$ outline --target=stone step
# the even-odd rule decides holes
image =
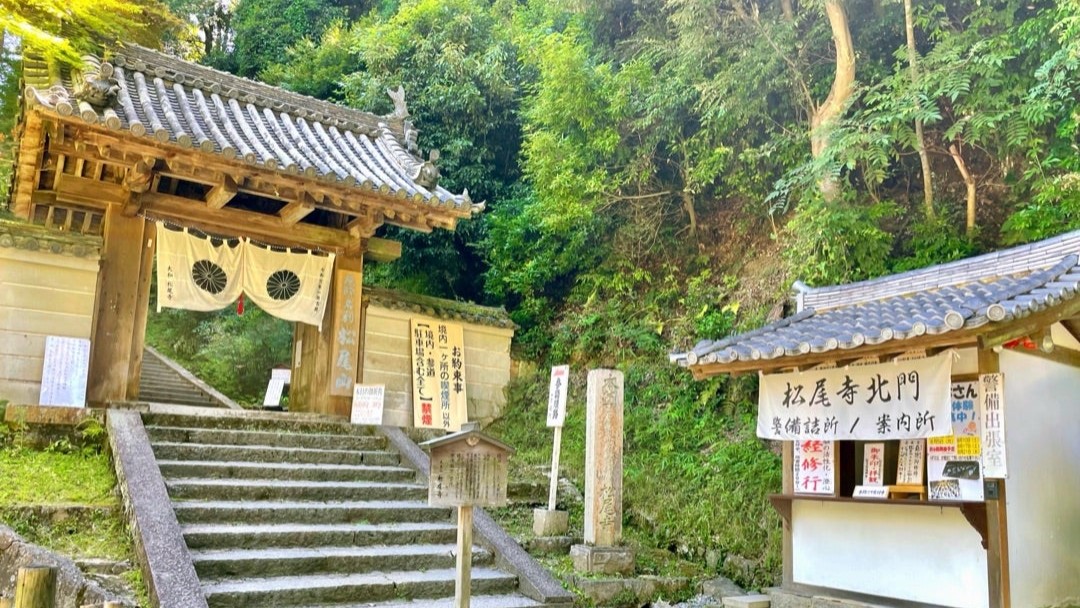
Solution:
[[[417,522],[450,522],[450,509],[428,506],[426,502],[406,501],[357,501],[335,502],[297,501],[174,501],[173,505],[180,524],[233,522],[242,523],[303,523],[307,524]]]
[[[237,415],[188,415],[184,413],[149,413],[143,415],[144,425],[150,426],[225,429],[282,432],[294,432],[351,435],[373,435],[373,427],[354,425],[342,420],[332,419],[322,419],[284,414],[277,416],[268,416],[261,412],[244,412]]]
[[[390,500],[398,501],[425,500],[428,495],[428,486],[411,483],[394,483],[363,481],[325,481],[202,479],[173,479],[165,482],[170,496],[174,500],[200,500],[253,501],[270,500],[309,501]]]
[[[296,608],[455,608],[455,602],[453,597],[432,599],[419,599],[408,601],[393,600],[388,602],[375,602],[336,604],[306,605]],[[518,593],[498,595],[475,595],[470,597],[470,608],[540,608],[543,604],[519,594]],[[571,608],[572,604],[561,604],[566,608]]]
[[[290,433],[263,431],[253,431],[150,426],[146,429],[152,441],[225,445],[255,445],[281,447],[297,447],[319,449],[358,450],[380,450],[386,447],[386,438],[373,435],[345,435]]]
[[[140,392],[138,399],[143,402],[160,403],[166,403],[189,406],[200,407],[220,407],[219,403],[211,399],[200,396],[180,396],[168,393]]]
[[[380,545],[359,547],[335,546],[246,550],[212,550],[191,552],[196,571],[201,578],[218,579],[229,577],[271,577],[307,574],[360,573],[379,571],[427,570],[454,568],[456,544],[441,544]],[[491,565],[493,556],[480,547],[474,547],[472,564],[476,567]]]
[[[304,464],[299,463],[285,464],[233,461],[199,461],[159,460],[158,464],[163,476],[168,478],[237,479],[266,479],[320,481],[378,481],[387,482],[414,481],[417,477],[416,471],[405,467],[364,465]]]
[[[340,524],[288,524],[282,523],[260,524],[191,524],[181,527],[188,547],[193,550],[210,549],[249,549],[315,546],[348,546],[393,545],[414,543],[433,544],[452,543],[456,541],[456,524],[445,522],[398,522],[371,524],[344,523]]]
[[[400,460],[399,455],[393,452],[369,451],[330,450],[303,448],[282,448],[270,446],[241,446],[164,442],[150,442],[156,458],[162,460],[197,460],[236,461],[282,463],[316,463],[387,466],[399,465]]]
[[[351,574],[249,578],[236,581],[204,582],[203,590],[210,608],[250,608],[258,606],[279,607],[363,601],[367,603],[371,602],[417,598],[439,598],[453,595],[455,570],[452,568],[422,571],[400,571]],[[477,594],[489,594],[510,593],[516,591],[517,577],[489,568],[472,569],[471,592]]]

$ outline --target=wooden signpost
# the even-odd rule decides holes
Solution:
[[[471,563],[473,507],[505,506],[508,474],[508,460],[514,449],[481,433],[477,423],[465,423],[461,431],[421,444],[430,451],[429,500],[431,506],[458,507],[457,552],[454,608],[467,608],[470,604]]]
[[[564,534],[568,528],[568,512],[556,510],[562,428],[565,422],[570,367],[566,365],[552,367],[547,412],[547,426],[555,429],[550,474],[549,501],[547,509],[534,509],[534,531],[537,536],[552,536]]]

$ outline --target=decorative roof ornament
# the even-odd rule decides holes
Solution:
[[[387,88],[386,92],[393,102],[394,106],[394,110],[390,117],[391,119],[402,120],[410,116],[405,99],[405,92],[403,87],[399,85],[396,90]]]
[[[429,160],[415,165],[410,176],[415,182],[428,189],[433,189],[437,186],[440,175],[439,169],[436,163],[440,157],[440,153],[438,149],[434,149],[429,152]]]
[[[85,102],[98,109],[103,109],[111,105],[119,93],[120,87],[114,76],[114,68],[110,63],[101,61],[93,55],[83,55],[83,70],[78,74],[74,75],[73,95],[76,100]]]

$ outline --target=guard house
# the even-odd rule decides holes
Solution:
[[[783,584],[772,597],[787,606],[808,606],[813,595],[878,605],[1021,608],[1063,605],[1080,599],[1080,411],[1077,407],[1080,381],[1080,231],[1049,240],[947,264],[848,285],[808,288],[797,283],[797,314],[743,334],[702,342],[670,357],[700,380],[722,374],[759,373],[758,436],[783,441],[783,492],[769,498],[783,519]]]
[[[96,243],[87,249],[100,258],[89,323],[90,353],[86,401],[92,405],[136,399],[159,221],[201,238],[246,239],[259,245],[261,257],[307,255],[334,262],[324,267],[321,321],[296,323],[292,369],[293,403],[313,412],[348,415],[352,383],[359,378],[360,339],[341,338],[363,336],[360,311],[363,259],[390,260],[400,255],[400,244],[374,237],[376,229],[387,223],[422,231],[455,228],[457,222],[480,212],[484,206],[438,185],[437,153],[423,161],[402,91],[389,91],[396,107],[391,115],[378,116],[301,96],[184,61],[140,47],[124,45],[103,59],[88,57],[79,69],[70,71],[29,57],[24,63],[25,84],[11,209],[17,217],[57,233],[83,235]],[[295,273],[282,272],[264,281],[270,302],[284,309],[299,286]],[[207,299],[233,288],[217,267],[205,265],[190,272]],[[38,278],[46,286],[55,280],[47,271]],[[40,341],[32,335],[25,342],[32,351]]]

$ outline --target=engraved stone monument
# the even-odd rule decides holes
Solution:
[[[576,569],[583,572],[624,573],[633,569],[633,553],[628,549],[620,546],[622,530],[622,454],[623,432],[623,374],[615,370],[591,370],[588,376],[586,426],[586,460],[584,544],[572,547],[571,554]]]

